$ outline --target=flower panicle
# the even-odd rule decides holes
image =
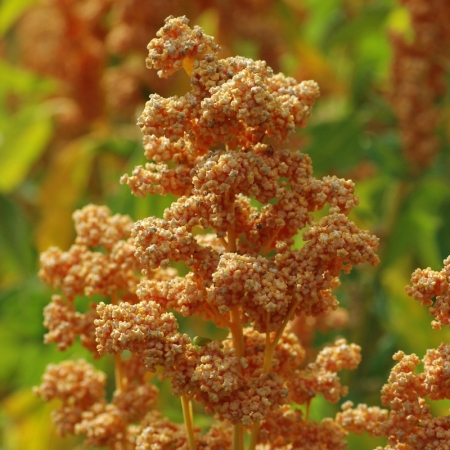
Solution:
[[[113,215],[108,208],[91,205],[73,214],[77,236],[69,251],[52,248],[42,255],[40,277],[59,291],[45,311],[46,341],[65,351],[78,336],[95,357],[113,356],[116,388],[111,401],[105,400],[104,378],[85,362],[72,362],[48,368],[42,384],[36,391],[43,399],[60,398],[63,404],[54,416],[61,432],[85,435],[87,445],[117,449],[180,448],[241,449],[248,431],[252,450],[259,444],[279,448],[306,444],[312,448],[344,449],[346,428],[331,417],[315,423],[299,410],[290,411],[289,403],[309,406],[316,395],[322,394],[328,402],[336,402],[348,393],[337,374],[343,370],[354,370],[360,362],[360,348],[341,339],[317,352],[311,344],[315,328],[342,327],[347,320],[334,293],[342,273],[348,274],[356,264],[377,264],[378,239],[347,218],[358,202],[353,182],[333,176],[314,178],[310,156],[289,147],[288,137],[298,128],[306,125],[320,91],[314,80],[300,82],[275,72],[264,62],[241,57],[219,58],[219,46],[197,26],[190,28],[186,17],[169,17],[148,47],[147,65],[164,78],[183,68],[189,76],[190,90],[184,95],[166,98],[153,93],[137,123],[143,132],[144,154],[148,161],[120,179],[138,196],[174,194],[177,198],[160,218],[150,217],[134,222],[127,216]],[[170,422],[156,407],[158,393],[151,381],[156,374],[170,381],[173,395],[181,399],[185,425]],[[176,314],[204,319],[229,332],[225,339],[195,338],[180,332]],[[197,402],[218,421],[205,433],[194,425],[192,402]],[[95,295],[103,299],[90,305],[88,313],[76,311],[76,298]],[[181,261],[189,272],[182,276],[171,266]],[[317,222],[313,214],[328,207],[327,213]],[[91,392],[82,382],[82,373],[92,382]],[[59,384],[73,393],[58,394]],[[299,324],[309,322],[308,327],[293,326]]]

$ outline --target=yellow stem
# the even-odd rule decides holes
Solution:
[[[243,425],[240,423],[233,425],[233,440],[232,449],[235,450],[244,450],[244,432]]]
[[[270,312],[266,312],[266,340],[264,360],[263,369],[263,373],[265,374],[270,372],[272,359],[273,355],[272,346],[270,340]],[[254,450],[258,442],[258,438],[260,427],[260,421],[258,420],[253,423],[250,440],[249,450]]]
[[[267,240],[266,244],[263,246],[262,255],[265,256],[269,253],[271,245],[278,235],[280,229],[276,229],[269,237]]]
[[[253,450],[255,449],[257,444],[260,427],[260,421],[257,421],[253,423],[251,435],[250,439],[250,443],[248,449],[249,450]]]
[[[292,317],[297,307],[300,300],[296,300],[291,306],[282,324],[278,330],[272,342],[270,342],[270,334],[269,330],[270,322],[270,314],[271,313],[267,312],[266,319],[266,345],[264,359],[263,373],[269,373],[271,368],[271,364],[273,357],[274,352],[277,345],[288,323]],[[260,420],[253,423],[251,435],[250,444],[248,450],[255,450],[257,443],[260,427]]]
[[[239,358],[244,357],[245,353],[243,331],[241,317],[241,308],[237,305],[231,309],[230,316],[230,329],[236,354]],[[234,213],[234,197],[230,200],[228,190],[225,199],[227,204],[228,210],[233,219],[229,224],[227,228],[227,248],[228,252],[237,252],[236,239],[236,235]],[[242,423],[238,423],[233,426],[233,439],[232,450],[244,450],[244,431]],[[239,364],[239,371],[242,372],[242,368]]]
[[[232,336],[233,341],[233,345],[236,351],[236,355],[240,358],[245,356],[244,342],[242,325],[241,318],[241,312],[240,308],[237,304],[235,307],[231,309],[231,318],[230,329]]]
[[[216,320],[216,324],[224,328],[230,328],[231,326],[230,322],[225,317],[221,315],[216,306],[212,304],[207,301],[204,305],[206,311]]]
[[[309,399],[306,404],[306,409],[305,420],[306,424],[309,420],[310,408],[311,403],[311,399]]]
[[[123,371],[121,355],[119,354],[115,354],[114,356],[115,368],[115,377],[116,389],[120,392],[124,392],[125,388],[124,383]]]
[[[237,304],[231,311],[231,318],[230,329],[232,337],[233,342],[233,346],[236,351],[236,356],[240,358],[244,356],[245,352],[242,326],[240,314],[241,315],[240,307]],[[244,437],[243,428],[242,424],[238,423],[233,426],[233,450],[243,450],[244,446]],[[242,372],[242,367],[243,366],[239,365],[239,371]]]
[[[300,301],[300,298],[293,303],[280,328],[278,329],[273,342],[272,343],[273,350],[274,350],[289,321],[291,320]]]
[[[191,450],[196,450],[196,445],[193,427],[192,408],[191,403],[188,397],[184,393],[181,397],[181,399],[183,414],[185,424],[188,438],[189,448]]]
[[[116,388],[119,392],[123,392],[125,389],[125,381],[123,375],[123,371],[121,354],[115,354],[114,357],[114,362],[115,380]],[[114,306],[118,304],[118,300],[117,293],[115,292],[114,291],[111,297],[111,302]]]
[[[228,208],[229,212],[233,218],[231,223],[229,223],[227,228],[228,246],[228,252],[237,252],[236,239],[235,221],[234,200],[234,195],[232,199],[229,198],[229,193],[227,190],[226,197],[226,201]]]
[[[188,57],[187,57],[183,59],[183,67],[185,71],[189,77],[192,75],[194,62],[195,62],[195,59]]]
[[[271,366],[271,364],[273,352],[270,351],[272,347],[271,345],[270,338],[270,312],[266,312],[266,340],[265,353],[264,360],[263,373],[269,373]]]

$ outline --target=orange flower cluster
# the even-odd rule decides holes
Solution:
[[[429,268],[425,269],[418,269],[412,274],[411,281],[412,285],[406,288],[408,295],[412,296],[424,306],[430,306],[429,312],[436,320],[432,321],[432,325],[435,330],[440,330],[442,326],[446,326],[450,325],[450,312],[449,308],[450,292],[450,285],[449,281],[450,273],[450,257],[444,260],[444,267],[440,272],[434,271]]]
[[[448,26],[450,18],[450,3],[445,0],[401,0],[409,12],[414,36],[411,43],[407,38],[391,32],[391,40],[394,52],[392,71],[392,84],[390,96],[391,104],[399,122],[404,153],[406,158],[417,168],[431,164],[440,146],[438,139],[435,133],[441,114],[437,101],[445,95],[445,86],[446,66],[449,62],[450,33]]]
[[[360,347],[354,344],[348,345],[344,339],[335,341],[334,346],[327,346],[318,354],[316,359],[313,363],[309,363],[304,370],[295,370],[292,377],[288,383],[290,394],[293,401],[298,404],[309,403],[318,393],[322,393],[325,399],[331,403],[335,403],[339,401],[341,396],[346,396],[348,392],[348,387],[342,387],[337,373],[344,369],[353,370],[357,368],[361,360]]]
[[[293,410],[287,406],[280,408],[266,419],[261,426],[260,437],[261,443],[265,444],[265,448],[272,450],[293,448],[297,449],[326,450],[344,450],[347,446],[345,440],[347,433],[344,428],[330,418],[326,418],[319,422],[310,421],[305,419],[301,410],[297,409]]]
[[[127,381],[127,387],[121,391],[116,391],[111,403],[107,403],[105,397],[106,376],[84,360],[74,361],[66,361],[58,365],[51,365],[47,367],[41,386],[35,389],[35,393],[47,401],[58,399],[63,405],[53,413],[53,420],[62,436],[69,433],[73,434],[86,435],[86,445],[93,446],[107,446],[113,449],[125,448],[123,445],[130,440],[134,441],[141,430],[133,423],[143,420],[149,409],[156,403],[158,391],[154,386],[144,382],[145,371],[141,370],[141,362],[136,358],[132,358],[125,374]]]
[[[45,337],[45,343],[56,342],[59,350],[64,350],[73,344],[76,336],[80,336],[84,347],[96,353],[95,328],[94,322],[97,317],[96,304],[90,304],[90,310],[85,313],[80,313],[75,310],[74,302],[76,296],[99,294],[106,297],[111,297],[121,293],[122,297],[132,302],[136,300],[135,291],[139,278],[138,273],[139,267],[133,257],[135,248],[129,235],[132,224],[130,217],[117,215],[113,216],[107,207],[89,205],[81,210],[75,212],[73,216],[77,233],[75,243],[66,253],[53,246],[41,255],[41,268],[39,274],[42,279],[56,289],[60,289],[65,296],[54,295],[51,302],[45,309],[45,326],[50,330]]]
[[[273,448],[345,448],[346,429],[330,417],[317,424],[299,411],[289,411],[287,403],[309,406],[313,397],[321,393],[329,402],[336,402],[348,392],[337,375],[342,369],[354,370],[360,362],[360,347],[340,339],[315,354],[306,345],[311,336],[311,327],[303,333],[286,331],[287,324],[298,315],[300,322],[311,316],[317,324],[338,324],[343,321],[333,289],[339,285],[340,272],[349,273],[354,265],[365,263],[377,264],[377,238],[358,228],[347,216],[358,202],[352,182],[335,177],[313,178],[310,157],[283,145],[294,128],[305,125],[320,90],[314,81],[299,82],[274,72],[263,62],[240,57],[218,59],[219,46],[198,27],[190,28],[186,17],[169,18],[150,45],[147,63],[165,77],[184,67],[190,78],[191,91],[181,97],[164,98],[153,93],[138,123],[144,134],[145,155],[151,162],[121,179],[137,195],[174,193],[179,196],[161,219],[152,217],[133,223],[128,217],[112,216],[108,208],[91,205],[74,214],[77,238],[68,253],[54,248],[43,254],[41,277],[64,294],[55,297],[46,310],[47,342],[56,342],[62,351],[72,344],[76,336],[89,337],[89,348],[98,356],[110,353],[115,358],[116,389],[111,404],[102,399],[102,392],[95,398],[72,400],[53,392],[67,379],[81,380],[65,386],[75,390],[83,377],[76,371],[93,371],[83,362],[49,368],[37,393],[45,399],[60,398],[71,422],[60,430],[86,435],[88,445],[135,449],[166,448],[243,448],[245,431],[250,433],[250,450],[259,444]],[[161,377],[170,380],[174,396],[181,397],[185,426],[169,422],[153,406],[156,393],[146,374],[159,368]],[[213,321],[217,327],[229,329],[229,336],[221,341],[180,334],[174,312]],[[197,402],[220,422],[204,434],[193,424],[192,401]],[[81,314],[74,309],[75,296],[99,294],[106,300],[94,305],[89,313]],[[183,262],[190,272],[181,278],[171,266],[172,262]],[[312,214],[329,204],[328,213],[316,222]],[[303,246],[295,246],[294,237],[302,231]]]
[[[434,417],[428,400],[450,399],[450,344],[441,343],[437,349],[429,349],[421,361],[415,354],[407,355],[399,350],[392,358],[398,362],[392,370],[387,383],[382,389],[382,402],[384,406],[389,406],[389,410],[372,407],[362,404],[355,408],[350,401],[342,405],[343,412],[337,415],[336,421],[347,430],[359,434],[365,431],[374,436],[384,436],[388,438],[388,444],[384,450],[398,449],[405,450],[434,449],[439,450],[449,448],[450,436],[450,416]],[[432,305],[430,312],[439,322],[432,321],[433,329],[440,330],[441,325],[449,325],[448,316],[449,265],[450,257],[444,261],[444,269],[439,272],[428,269],[417,269],[412,275],[411,280],[412,286],[406,286],[407,293],[426,306]],[[423,364],[423,372],[418,372],[418,367]],[[432,297],[437,297],[433,305]],[[380,446],[376,450],[383,450]]]

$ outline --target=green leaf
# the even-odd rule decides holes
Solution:
[[[193,344],[200,347],[206,346],[208,343],[212,342],[212,339],[205,337],[199,336],[195,336],[193,340]]]
[[[17,204],[7,197],[0,195],[0,253],[2,256],[0,260],[0,278],[3,283],[8,283],[31,274],[35,269],[34,259],[35,255],[32,245],[31,227],[29,225],[26,217],[23,212]]]
[[[334,32],[330,33],[329,39],[334,44],[348,42],[355,42],[355,37],[364,37],[369,33],[373,31],[377,31],[379,36],[379,31],[386,20],[389,10],[384,6],[377,5],[365,7],[351,22],[347,20],[343,22],[342,26],[338,27]]]
[[[22,130],[17,130],[14,135],[8,134],[0,145],[0,192],[9,192],[16,188],[23,180],[26,176],[31,166],[36,160],[45,150],[52,134],[52,125],[50,119],[45,117],[31,117],[28,122],[24,123]]]
[[[386,246],[383,259],[385,267],[393,264],[398,258],[402,258],[405,253],[414,255],[420,267],[431,267],[435,270],[440,270],[442,263],[442,257],[439,244],[439,233],[442,222],[440,216],[442,206],[448,198],[450,190],[444,181],[430,178],[415,186],[415,188],[403,202],[403,207],[395,220],[389,241]]]
[[[310,144],[306,147],[304,151],[312,156],[315,173],[346,172],[356,165],[360,159],[363,148],[361,143],[362,133],[362,128],[359,120],[354,117],[347,117],[342,120],[335,122],[330,122],[317,125],[308,128],[308,134],[310,138]]]
[[[15,66],[4,60],[0,60],[0,97],[3,101],[12,93],[17,95],[26,97],[25,100],[29,103],[33,101],[37,96],[39,100],[43,95],[48,94],[56,87],[56,82],[52,80],[44,78],[34,73]],[[0,109],[5,108],[5,104],[0,104]]]

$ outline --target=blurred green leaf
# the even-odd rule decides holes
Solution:
[[[389,12],[389,8],[384,5],[374,3],[365,7],[353,18],[349,20],[342,19],[341,25],[337,27],[328,35],[330,45],[346,43],[354,43],[359,41],[354,38],[357,37],[365,37],[366,35],[375,31],[378,32],[385,22]]]
[[[354,167],[360,158],[363,150],[361,143],[362,127],[358,118],[353,116],[344,119],[337,122],[322,123],[308,128],[308,134],[311,140],[303,151],[310,155],[312,159],[315,172],[320,174],[327,173],[341,173],[349,170]]]
[[[102,139],[92,135],[87,135],[72,142],[59,151],[49,168],[47,177],[42,187],[39,201],[41,209],[41,220],[36,230],[36,240],[39,251],[43,251],[53,244],[65,249],[71,245],[73,239],[74,227],[72,221],[72,214],[78,205],[79,199],[84,192],[88,184],[95,152]]]
[[[6,104],[4,102],[7,97],[12,94],[24,96],[25,104],[30,104],[38,97],[42,98],[42,95],[50,93],[55,87],[55,83],[34,73],[18,67],[4,60],[0,60],[0,97],[3,101],[0,105],[0,110],[4,115]],[[40,106],[34,103],[34,108],[38,108]]]
[[[384,253],[384,266],[389,266],[394,263],[397,258],[401,258],[406,254],[414,255],[421,267],[431,266],[434,270],[440,269],[442,262],[438,236],[441,223],[440,214],[442,204],[448,199],[450,192],[449,186],[442,180],[430,178],[415,186],[413,191],[409,193],[408,198],[393,224],[393,228],[390,234],[389,242]]]
[[[36,111],[31,114],[26,114],[30,111],[25,111],[25,114],[19,114],[11,119],[14,125],[3,133],[3,139],[0,143],[0,192],[9,192],[16,188],[23,180],[27,174],[31,166],[45,150],[52,136],[52,126],[50,118],[39,116]]]
[[[32,244],[31,227],[25,215],[18,205],[9,198],[5,196],[0,195],[0,252],[2,256],[0,260],[0,281],[2,278],[4,283],[9,283],[18,278],[23,279],[24,277],[32,275],[35,268],[35,253]]]

